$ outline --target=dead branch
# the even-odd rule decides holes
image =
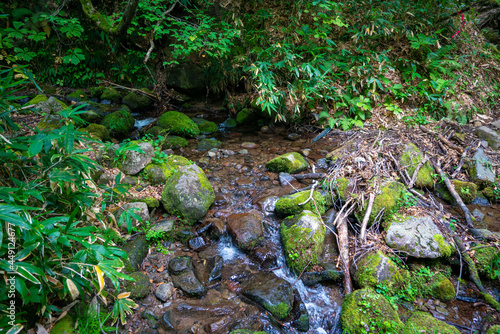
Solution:
[[[132,88],[126,87],[106,80],[101,80],[102,82],[107,83],[116,87],[119,88],[135,92],[139,92],[139,93],[154,99],[158,99],[156,95],[149,93],[143,91],[143,90]]]
[[[342,261],[342,269],[344,272],[344,289],[346,295],[352,293],[352,283],[349,270],[350,266],[349,251],[349,242],[348,231],[347,218],[354,209],[357,203],[353,203],[349,209],[344,212],[345,204],[342,209],[338,214],[335,220],[338,221],[338,243],[340,256],[339,257]]]
[[[375,197],[375,195],[373,192],[369,194],[369,200],[366,212],[364,218],[362,222],[361,229],[359,236],[359,240],[363,242],[366,242],[366,238],[365,233],[366,235],[366,230],[372,210]]]
[[[408,189],[409,189],[413,188],[415,181],[416,183],[417,175],[420,169],[429,159],[426,155],[425,158],[417,165],[415,170],[413,174],[409,184],[408,185]]]
[[[464,151],[462,155],[461,160],[455,171],[454,171],[452,175],[449,176],[452,178],[452,179],[456,177],[456,176],[460,171],[465,161],[465,159],[469,150],[470,150],[470,147],[467,147]]]
[[[315,180],[313,184],[312,184],[309,196],[305,201],[299,204],[299,206],[303,205],[307,203],[312,199],[313,199],[313,196],[315,188],[318,184],[317,180],[316,182]]]
[[[421,131],[422,131],[433,136],[437,137],[438,139],[449,147],[461,153],[463,153],[463,149],[456,145],[452,143],[445,138],[440,134],[433,131],[425,128],[424,126],[420,125],[419,127]]]
[[[321,179],[325,178],[327,174],[323,173],[307,173],[309,174],[295,175],[294,174],[295,179],[299,180],[310,179]]]

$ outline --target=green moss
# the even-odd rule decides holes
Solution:
[[[93,98],[97,98],[101,96],[105,88],[104,86],[98,86],[96,87],[91,87],[90,90],[90,96]]]
[[[70,98],[76,99],[78,101],[87,99],[87,97],[85,93],[82,90],[78,89],[69,94],[67,97]]]
[[[213,148],[220,148],[222,144],[223,143],[215,139],[202,139],[199,144],[197,148],[198,151],[207,151]]]
[[[429,287],[430,295],[435,298],[439,299],[440,301],[447,302],[452,301],[455,297],[455,289],[453,285],[448,278],[447,278],[441,273],[437,273],[433,278],[431,283]]]
[[[360,286],[362,288],[367,288],[371,287],[374,288],[379,284],[383,284],[390,290],[396,290],[404,284],[403,276],[394,262],[388,258],[380,250],[363,256],[356,264],[357,268],[353,276],[355,280]],[[383,266],[381,266],[381,261],[385,259]]]
[[[261,331],[255,331],[247,329],[237,329],[239,330],[234,330],[229,333],[232,334],[268,334],[267,332]]]
[[[185,166],[193,164],[191,161],[181,156],[171,155],[162,163],[152,163],[147,165],[144,169],[144,173],[151,184],[156,185],[165,183],[176,171],[178,166]]]
[[[200,131],[197,125],[187,116],[183,114],[176,111],[170,111],[163,114],[157,121],[157,125],[167,130],[168,130],[169,134],[176,135],[184,137],[195,137],[199,135]]]
[[[292,174],[297,173],[306,169],[309,165],[307,161],[300,153],[296,152],[291,152],[293,153],[288,153],[277,157],[271,160],[266,164],[266,168],[274,172],[284,172]]]
[[[121,136],[129,134],[134,127],[135,121],[131,113],[125,110],[118,110],[108,115],[103,119],[102,124],[109,130],[112,135],[117,136]]]
[[[453,326],[447,324],[435,318],[426,312],[422,312],[418,311],[413,313],[406,323],[401,333],[402,334],[428,333],[457,334],[461,333]]]
[[[492,246],[490,247],[483,247],[481,246],[474,250],[474,259],[476,263],[476,267],[478,271],[478,273],[487,278],[492,279],[493,275],[491,268],[492,261],[496,253],[498,252],[496,248]]]
[[[174,149],[178,149],[184,147],[188,145],[188,141],[184,138],[177,136],[167,136],[162,143],[162,148],[165,149],[169,149],[167,148]]]
[[[448,244],[442,235],[441,234],[437,234],[433,236],[434,240],[438,243],[439,247],[439,250],[442,256],[447,257],[448,257],[452,254],[453,250],[452,246],[450,246],[449,242]]]
[[[197,124],[201,134],[209,134],[214,133],[218,131],[218,128],[216,123],[199,118],[192,118],[193,122]]]
[[[34,104],[38,104],[40,102],[49,100],[47,99],[49,98],[45,95],[41,94],[36,96],[23,105],[23,107]]]
[[[129,92],[123,99],[123,103],[130,107],[131,109],[136,110],[142,110],[152,105],[153,101],[146,95],[139,93],[133,92]],[[149,89],[145,88],[141,89],[141,91],[142,91],[149,94],[154,95]]]
[[[166,130],[161,127],[156,125],[148,129],[145,133],[145,134],[150,135],[156,137],[162,133],[163,132],[167,132]]]
[[[111,87],[105,87],[100,97],[102,100],[117,101],[121,100],[121,95],[115,88]]]
[[[246,108],[245,108],[238,112],[238,113],[236,117],[236,123],[239,124],[243,124],[252,121],[253,119],[252,111]]]
[[[500,325],[495,325],[491,327],[486,331],[486,334],[500,334]]]
[[[319,264],[319,257],[323,250],[323,244],[325,236],[325,228],[323,224],[321,227],[321,231],[317,231],[313,234],[311,229],[302,227],[293,223],[295,221],[300,220],[302,216],[309,215],[317,216],[309,211],[303,211],[297,218],[296,220],[292,217],[284,220],[281,225],[281,234],[285,251],[287,255],[287,263],[291,269],[298,273],[302,272],[306,267],[310,267]]]
[[[494,188],[492,187],[485,187],[487,188],[483,189],[482,193],[486,198],[492,202],[494,202],[496,201],[496,197],[494,192]]]
[[[343,177],[336,180],[335,184],[335,188],[334,190],[341,200],[344,202],[347,200],[347,196],[349,195],[347,191],[349,183],[349,181],[348,179]]]
[[[477,189],[477,185],[471,182],[466,182],[458,180],[453,180],[454,187],[458,194],[462,199],[465,204],[468,204],[472,202],[476,196]]]
[[[105,126],[98,124],[91,123],[88,127],[82,129],[82,132],[83,131],[87,132],[90,136],[100,140],[105,141],[110,140],[110,135],[108,130]]]
[[[407,166],[408,175],[409,174],[411,178],[415,172],[417,165],[425,158],[421,152],[413,143],[409,143],[406,148],[400,159],[400,162],[403,167]],[[434,174],[434,170],[428,161],[418,170],[416,181],[415,185],[420,188],[433,188],[434,182],[432,175]]]
[[[74,328],[75,324],[73,319],[71,316],[67,315],[57,322],[50,332],[52,334],[70,334],[74,333]]]
[[[365,289],[361,290],[357,290],[346,296],[343,302],[340,320],[345,333],[354,334],[365,334],[368,332],[366,328],[374,328],[368,333],[399,333],[404,326],[394,308],[384,296],[376,293],[370,289]]]
[[[146,203],[146,204],[150,209],[154,208],[158,208],[160,205],[159,200],[151,196],[147,196],[149,197],[139,198],[134,198],[134,201],[137,202],[141,202]]]
[[[150,284],[149,277],[141,272],[134,272],[128,276],[133,277],[134,281],[126,281],[125,286],[127,292],[130,292],[132,299],[141,299],[147,296],[150,292]]]
[[[287,317],[289,315],[292,308],[292,305],[289,304],[285,302],[283,302],[276,305],[272,305],[268,303],[264,303],[264,307],[272,314],[279,319],[283,319]]]
[[[313,202],[315,202],[320,215],[324,214],[326,210],[325,206],[326,202],[325,197],[318,192],[314,190],[313,197],[314,201],[310,199],[305,205],[298,205],[304,202],[309,198],[310,191],[303,191],[294,194],[281,197],[277,202],[275,209],[277,214],[283,217],[297,214],[304,210],[308,210],[316,213],[316,209]]]
[[[403,184],[395,181],[391,181],[386,183],[381,187],[380,192],[375,198],[370,216],[369,222],[369,226],[371,226],[381,211],[384,210],[382,218],[390,217],[392,213],[396,212],[399,207],[400,200],[406,188]],[[362,220],[366,211],[367,203],[366,203],[364,208],[360,211],[358,215]]]

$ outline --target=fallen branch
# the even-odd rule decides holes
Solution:
[[[158,99],[156,95],[149,93],[143,91],[139,89],[131,88],[120,85],[106,80],[101,80],[102,82],[110,84],[118,88],[127,90],[135,92],[139,92],[139,93],[154,99]]]
[[[440,134],[433,131],[425,128],[424,126],[420,125],[419,128],[424,132],[433,136],[436,136],[438,139],[449,147],[461,153],[463,153],[463,149],[460,147],[452,143],[445,138]]]
[[[469,150],[470,150],[470,147],[467,147],[464,151],[462,155],[461,160],[459,164],[456,169],[450,177],[453,178],[457,177],[456,176],[460,171],[465,161],[465,159]]]
[[[314,190],[315,188],[318,184],[317,180],[316,182],[315,180],[313,184],[312,184],[309,196],[305,201],[299,204],[299,206],[303,205],[307,203],[312,199],[313,199]]]
[[[366,230],[372,210],[375,197],[375,195],[373,192],[369,194],[369,200],[366,212],[364,218],[362,222],[361,229],[359,236],[359,240],[363,242],[366,242],[366,238],[365,233],[366,235]]]
[[[421,168],[429,159],[426,155],[425,158],[417,165],[415,170],[413,174],[409,184],[408,185],[408,189],[409,189],[413,188],[414,184],[416,181],[418,173]]]
[[[462,211],[464,213],[467,224],[470,228],[474,228],[473,223],[472,216],[469,210],[463,202],[462,200],[456,191],[453,184],[452,183],[449,178],[445,175],[440,166],[439,162],[435,163],[432,163],[435,169],[440,175],[442,179],[445,183],[450,193],[454,198]]]
[[[347,202],[338,214],[336,218],[338,231],[338,237],[339,257],[342,261],[342,269],[344,272],[344,291],[346,295],[352,293],[352,284],[349,267],[350,267],[349,250],[349,244],[348,231],[347,218],[354,209],[356,203],[353,203],[349,209],[345,212],[343,211],[347,204]]]
[[[306,174],[298,175],[294,175],[295,179],[301,181],[299,180],[310,179],[322,179],[326,177],[326,174],[324,173],[308,173]]]
[[[294,286],[301,277],[307,268],[311,263],[311,262],[310,260],[306,266],[305,266],[300,274],[297,278],[295,282],[292,284],[292,288]]]

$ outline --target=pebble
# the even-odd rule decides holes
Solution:
[[[296,133],[292,133],[288,135],[287,138],[288,139],[294,141],[298,140],[302,137],[298,134]]]
[[[155,296],[160,300],[164,302],[172,298],[174,288],[173,284],[169,282],[170,283],[164,283],[159,285],[157,288],[155,292]]]
[[[259,145],[253,142],[245,142],[241,144],[241,147],[247,149],[254,149],[259,147]]]
[[[198,160],[198,161],[200,165],[209,165],[210,160],[208,159],[210,158],[204,157],[203,157]]]
[[[207,156],[210,158],[216,158],[217,154],[215,152],[211,151],[209,151],[208,153],[207,151]]]
[[[261,127],[260,131],[265,134],[266,134],[272,133],[272,131],[268,126],[265,126]]]
[[[449,314],[449,313],[445,308],[441,307],[437,307],[436,310],[439,313],[445,315],[443,316],[448,316]]]
[[[308,157],[310,155],[310,151],[312,150],[309,149],[305,149],[302,151],[302,155],[306,157]]]
[[[243,150],[239,150],[238,153],[244,155],[248,154],[248,150],[246,149],[241,149]]]

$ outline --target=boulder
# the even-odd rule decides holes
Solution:
[[[429,289],[431,296],[438,299],[443,302],[449,302],[455,298],[456,292],[454,287],[450,280],[441,273],[439,273],[432,277],[432,280],[430,284]]]
[[[50,332],[50,333],[55,334],[72,334],[76,331],[74,331],[75,323],[73,319],[70,315],[66,315],[60,320],[56,323]]]
[[[429,216],[421,217],[415,217],[411,216],[390,222],[387,229],[386,242],[391,248],[404,252],[411,256],[419,258],[434,258],[450,256],[454,249],[446,240],[438,228]]]
[[[228,128],[232,128],[237,126],[237,122],[232,118],[228,118],[223,122],[219,124],[219,127],[222,129]]]
[[[452,184],[453,184],[456,191],[465,204],[471,204],[476,197],[477,193],[477,185],[471,182],[462,181],[458,180],[451,180]],[[436,186],[436,192],[438,197],[450,203],[455,203],[455,199],[449,192],[446,186],[439,182]]]
[[[184,138],[177,136],[167,136],[162,143],[162,149],[178,149],[184,147],[188,145],[188,141]]]
[[[125,281],[124,286],[127,292],[130,292],[130,297],[135,300],[136,299],[141,299],[147,296],[150,292],[150,280],[148,276],[142,272],[138,271],[131,274],[128,276],[133,277],[134,281]]]
[[[48,99],[48,97],[46,95],[40,94],[38,95],[37,95],[31,99],[26,103],[22,106],[24,107],[35,104],[36,105],[40,102],[49,100]]]
[[[352,277],[359,287],[364,288],[376,288],[377,284],[382,284],[386,286],[390,289],[396,289],[402,286],[408,277],[408,272],[404,271],[402,274],[396,264],[380,251],[372,252],[366,254],[351,266]]]
[[[183,92],[194,94],[202,92],[206,88],[206,84],[204,78],[204,70],[200,67],[191,62],[185,62],[187,63],[178,64],[169,69],[168,74],[166,81],[167,86]]]
[[[65,123],[63,119],[60,115],[56,115],[48,114],[49,115],[45,115],[43,119],[37,124],[37,128],[42,131],[47,130],[51,131],[65,125]]]
[[[125,270],[128,274],[138,270],[141,270],[141,266],[142,262],[148,253],[149,247],[148,243],[146,239],[145,235],[140,235],[135,238],[125,244],[122,248],[125,253],[127,253],[128,259],[125,263]]]
[[[310,195],[310,191],[307,190],[290,195],[286,195],[280,198],[276,203],[275,210],[278,215],[284,217],[297,214],[304,210],[308,210],[317,213],[316,209],[318,210],[320,215],[324,214],[327,211],[325,206],[326,202],[325,197],[321,195],[319,191],[314,191],[313,196],[314,201],[311,198],[306,204],[300,205],[308,199]],[[316,208],[315,208],[314,202],[316,204]]]
[[[493,172],[491,163],[488,157],[485,155],[483,150],[480,147],[476,152],[472,159],[470,168],[469,169],[469,173],[472,181],[485,187],[489,186],[495,182],[495,173]]]
[[[105,88],[104,86],[98,86],[96,87],[90,87],[89,91],[90,93],[90,97],[93,98],[100,98]]]
[[[499,251],[495,247],[491,246],[483,247],[484,245],[479,244],[480,247],[474,250],[472,258],[474,258],[478,272],[480,275],[489,279],[493,279],[492,264],[493,259]]]
[[[412,177],[415,171],[417,166],[424,160],[424,156],[420,150],[412,143],[408,143],[405,147],[404,151],[400,158],[400,163],[402,167],[406,169],[410,177]],[[420,188],[433,188],[434,182],[432,175],[434,174],[434,170],[428,161],[422,165],[417,174],[415,185]]]
[[[281,224],[280,230],[286,256],[287,262],[290,268],[296,272],[300,273],[307,267],[311,268],[315,265],[319,263],[319,258],[323,250],[323,242],[325,238],[326,229],[317,215],[310,211],[306,210],[299,214],[284,220]]]
[[[193,122],[196,123],[199,129],[201,134],[209,134],[217,132],[218,130],[217,124],[213,122],[200,118],[192,118]]]
[[[260,272],[245,279],[241,284],[241,290],[242,294],[260,305],[270,312],[272,315],[281,320],[287,317],[291,312],[293,304],[293,289],[291,284],[285,280],[276,276],[272,273]]]
[[[401,183],[394,181],[388,181],[383,184],[380,188],[380,192],[375,198],[369,220],[369,226],[371,226],[381,211],[384,210],[382,218],[390,216],[394,211],[398,209],[400,201],[402,197],[405,190],[405,186]],[[365,206],[358,214],[362,222],[368,203],[365,200]]]
[[[344,333],[361,334],[369,332],[368,328],[375,327],[378,331],[375,333],[400,333],[404,326],[399,317],[395,309],[385,297],[375,292],[371,289],[357,290],[346,296],[342,304],[341,314],[340,319]]]
[[[141,142],[137,144],[142,152],[137,151],[139,150],[127,150],[124,155],[123,161],[120,163],[119,167],[122,172],[128,175],[134,175],[138,173],[146,167],[151,161],[154,155],[154,148],[150,143],[146,142]]]
[[[124,109],[122,109],[111,113],[105,116],[101,124],[105,126],[110,132],[114,136],[124,136],[130,134],[130,133],[134,127],[135,121],[133,117],[130,112]]]
[[[125,204],[120,208],[117,211],[117,219],[119,219],[125,210],[133,209],[133,213],[137,215],[141,218],[141,222],[144,223],[150,219],[149,210],[146,203],[142,202],[135,202],[133,203],[129,203]],[[139,221],[135,218],[131,218],[132,226],[132,227],[136,227],[140,225]],[[125,230],[127,229],[127,225],[126,221],[123,221],[121,228]]]
[[[453,326],[446,323],[435,318],[431,315],[425,312],[418,311],[413,313],[406,323],[404,327],[400,333],[404,334],[423,333],[433,333],[460,334],[460,331]]]
[[[267,169],[268,169],[274,172],[285,172],[291,174],[298,173],[308,168],[309,164],[305,158],[301,154],[297,152],[291,152],[293,153],[288,153],[277,157],[269,161],[266,165]]]
[[[108,130],[105,126],[98,124],[97,124],[91,123],[93,124],[89,124],[86,128],[82,128],[81,130],[86,132],[93,138],[97,139],[101,141],[107,141],[111,139],[110,134]]]
[[[254,114],[253,114],[251,109],[250,109],[245,108],[238,112],[238,113],[236,117],[236,123],[239,124],[244,124],[253,121],[254,117]]]
[[[81,90],[79,89],[74,91],[68,95],[66,97],[67,100],[77,102],[82,101],[87,99],[87,97],[85,93]]]
[[[239,248],[245,251],[251,251],[252,249],[263,241],[264,237],[262,222],[262,218],[252,213],[244,213],[240,214],[236,214],[230,215],[227,219],[227,227],[229,232],[234,238]]]
[[[191,224],[202,218],[206,213],[213,202],[214,202],[215,196],[213,189],[205,174],[202,169],[195,165],[179,166],[176,171],[166,182],[161,197],[161,201],[166,211],[171,214],[178,215]]]
[[[123,99],[123,103],[129,107],[133,111],[143,111],[148,108],[153,104],[153,100],[148,96],[143,94],[134,92],[129,92]],[[140,89],[143,91],[150,94],[155,95],[149,89],[143,88],[145,89]]]
[[[486,140],[491,147],[495,150],[498,150],[500,147],[500,134],[497,132],[485,126],[481,126],[477,128],[476,127],[475,133],[480,139],[485,140]]]
[[[176,257],[171,260],[168,265],[168,269],[172,279],[173,285],[177,288],[183,291],[187,296],[192,297],[196,297],[200,298],[204,296],[207,292],[206,288],[198,279],[195,274],[193,265],[191,257],[185,256],[181,257]]]
[[[192,164],[191,161],[181,156],[174,155],[170,155],[167,159],[160,163],[153,163],[149,164],[144,168],[144,172],[147,179],[152,185],[164,184],[171,175],[176,172],[179,166],[187,166]]]
[[[111,87],[107,87],[103,89],[101,96],[100,95],[101,100],[107,100],[111,101],[116,102],[121,100],[121,95],[115,88]]]
[[[157,125],[167,130],[169,134],[173,135],[177,135],[183,137],[189,137],[193,138],[199,135],[200,131],[197,125],[187,116],[179,112],[175,111],[169,111],[160,116],[157,122]]]
[[[66,104],[59,100],[53,97],[50,97],[46,100],[44,100],[37,103],[36,108],[40,110],[41,113],[49,115],[50,114],[56,114],[60,111],[67,108],[68,107]]]
[[[213,139],[202,139],[199,144],[197,148],[198,151],[206,151],[210,150],[214,148],[220,148],[222,144],[220,141]]]

